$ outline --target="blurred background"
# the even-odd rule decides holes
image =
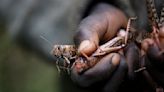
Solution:
[[[54,64],[55,60],[50,53],[52,49],[53,44],[73,44],[73,36],[76,29],[81,19],[88,15],[89,13],[96,4],[102,2],[110,3],[115,5],[121,9],[129,16],[139,16],[136,24],[139,29],[146,28],[147,24],[146,10],[144,4],[144,0],[0,0],[0,92],[77,92],[75,91],[84,92],[91,91],[87,89],[80,88],[76,85],[70,80],[69,76],[65,75],[59,75]],[[40,38],[40,36],[45,37],[51,44]]]
[[[81,10],[83,6],[87,3],[86,0],[83,1],[79,0],[0,0],[0,92],[67,92],[72,92],[74,90],[79,89],[72,82],[69,78],[69,76],[64,75],[60,75],[57,71],[54,62],[56,61],[52,57],[50,53],[53,44],[73,44],[73,36],[77,23],[80,19],[82,10]],[[42,36],[49,40],[51,44],[40,38]]]

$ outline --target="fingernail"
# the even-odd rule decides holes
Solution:
[[[90,42],[89,40],[85,40],[83,41],[82,41],[79,47],[78,51],[79,53],[83,50],[89,46]]]

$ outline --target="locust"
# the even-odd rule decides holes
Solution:
[[[89,57],[83,53],[82,52],[83,57],[79,56],[78,52],[77,51],[77,47],[74,45],[54,45],[52,51],[51,50],[52,55],[56,57],[57,58],[56,62],[56,66],[59,72],[64,71],[65,71],[69,74],[70,74],[71,68],[75,66],[73,65],[79,64],[81,68],[79,71],[81,72],[86,70],[94,66],[97,62],[100,56],[103,56],[109,53],[114,50],[123,48],[127,44],[130,37],[129,38],[129,33],[131,25],[131,21],[134,20],[136,20],[136,17],[132,17],[130,18],[129,18],[126,30],[126,34],[125,37],[120,37],[118,36],[114,38],[102,45],[98,47],[96,51]],[[74,61],[76,60],[77,62]]]
[[[51,50],[52,55],[56,57],[57,58],[56,65],[58,71],[61,72],[61,70],[65,71],[65,70],[69,73],[70,73],[70,69],[72,64],[74,63],[75,59],[77,56],[77,49],[75,45],[54,45],[52,52]]]

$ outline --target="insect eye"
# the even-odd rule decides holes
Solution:
[[[60,49],[60,47],[57,47],[58,52]]]
[[[59,49],[59,47],[56,48]]]

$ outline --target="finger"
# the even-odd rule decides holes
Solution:
[[[122,55],[121,58],[120,63],[117,69],[113,74],[105,86],[103,90],[103,92],[117,92],[126,75],[128,68],[127,69],[127,64],[124,57]]]
[[[103,4],[99,4],[95,9],[91,14],[91,15],[87,17],[83,20],[82,21],[79,26],[77,32],[76,30],[75,39],[75,43],[78,47],[79,45],[79,52],[83,51],[85,53],[88,55],[92,53],[92,52],[96,50],[97,46],[98,46],[100,41],[103,42],[105,42],[113,38],[117,33],[120,28],[126,28],[127,23],[127,19],[124,13],[118,9],[110,5]]]
[[[89,56],[90,55],[97,49],[98,43],[97,44],[94,40],[94,42],[89,40],[85,40],[81,42],[78,48],[78,54],[81,55],[82,53],[82,56],[84,52],[86,56],[87,54]]]
[[[125,49],[124,49],[126,60],[128,67],[128,76],[130,80],[134,80],[136,77],[136,73],[134,71],[138,69],[139,65],[138,67],[139,63],[139,58],[140,54],[139,56],[139,50],[135,44],[136,43],[130,43],[130,45],[129,43]]]
[[[106,79],[110,78],[108,77],[111,76],[114,70],[116,69],[120,62],[120,55],[115,53],[112,53],[104,57],[93,67],[83,73],[84,74],[79,75],[75,68],[72,69],[71,77],[73,81],[82,86],[89,86],[95,83],[96,82],[101,81],[105,79]]]
[[[146,70],[142,71],[142,74],[146,80],[150,85],[153,89],[157,89],[155,88],[159,86],[158,85],[154,80],[152,77],[151,75],[150,77],[150,73]],[[141,59],[141,64],[140,65],[141,67],[145,67],[146,63],[146,56],[143,56]]]
[[[75,35],[75,44],[79,46],[79,52],[83,51],[85,53],[88,55],[92,53],[95,49],[96,51],[97,46],[99,45],[99,41],[101,38],[104,33],[105,35],[107,24],[105,18],[102,18],[103,16],[99,14],[95,15],[91,15],[86,18],[81,22],[77,31]],[[99,32],[100,31],[102,32]]]

